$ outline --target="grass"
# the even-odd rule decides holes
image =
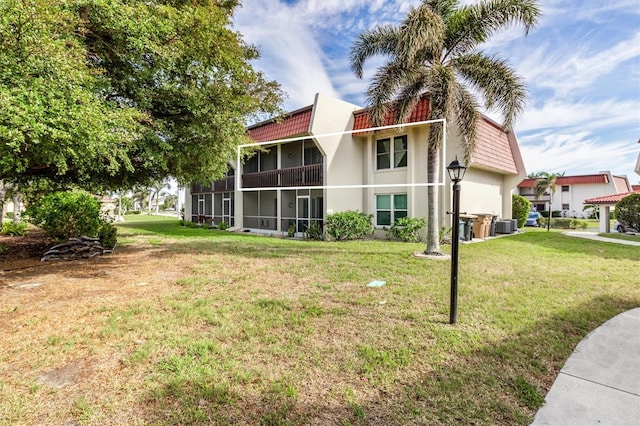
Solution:
[[[529,424],[556,375],[576,344],[596,327],[617,314],[640,305],[640,290],[631,278],[640,272],[640,250],[633,247],[567,237],[556,231],[537,230],[460,247],[458,325],[448,325],[450,262],[412,258],[411,253],[423,249],[422,244],[369,241],[330,243],[293,240],[182,227],[174,220],[151,217],[128,219],[119,226],[122,246],[147,244],[166,262],[179,258],[190,271],[163,292],[115,306],[104,306],[99,312],[102,319],[91,324],[93,351],[130,348],[117,374],[123,377],[108,395],[78,396],[68,413],[78,424],[106,424],[113,412],[131,411],[132,424],[189,425],[406,424]],[[12,394],[9,406],[1,406],[0,413],[10,420],[29,415],[31,402],[47,394],[42,387]],[[68,336],[50,331],[50,351],[68,351],[85,340],[85,336]],[[126,395],[136,406],[118,405],[118,395]],[[374,279],[387,281],[384,287],[369,288],[365,285]]]
[[[640,234],[635,234],[615,233],[602,233],[598,234],[598,235],[609,238],[619,239],[623,240],[640,242]]]

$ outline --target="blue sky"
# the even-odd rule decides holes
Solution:
[[[511,28],[495,36],[481,48],[488,53],[497,53],[508,61],[526,81],[529,93],[527,107],[515,126],[527,172],[565,172],[569,175],[594,173],[605,170],[627,175],[632,183],[640,183],[640,177],[633,171],[640,149],[640,6],[639,0],[540,0],[543,17],[526,38],[522,28]],[[374,70],[384,62],[384,58],[376,58],[368,62],[364,78],[360,80],[353,75],[348,66],[349,49],[360,32],[377,24],[386,23],[397,24],[419,0],[242,0],[243,7],[236,11],[235,26],[248,42],[257,46],[263,55],[254,65],[270,78],[279,82],[287,95],[285,109],[292,110],[311,104],[317,91],[365,107],[364,95]],[[498,122],[501,118],[490,111],[484,111]]]

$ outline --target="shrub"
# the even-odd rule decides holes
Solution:
[[[531,202],[526,198],[522,196],[517,194],[512,194],[512,217],[517,220],[517,228],[523,228],[526,222],[529,213],[531,209]]]
[[[99,227],[97,236],[100,240],[102,246],[107,249],[113,249],[117,242],[117,229],[112,223],[103,222]]]
[[[573,218],[552,218],[550,226],[551,228],[562,229],[585,229],[588,227],[588,223],[586,221]],[[546,227],[548,218],[539,218],[538,220],[540,227]]]
[[[368,215],[362,212],[354,211],[350,210],[333,214],[327,216],[326,223],[326,230],[329,235],[336,240],[348,240],[361,238],[373,233],[373,224],[372,226],[373,215]]]
[[[626,228],[631,228],[640,231],[640,193],[634,193],[623,198],[616,204],[615,209],[617,220],[624,224]]]
[[[421,242],[420,230],[426,225],[426,220],[423,218],[417,218],[403,217],[395,220],[391,227],[387,231],[387,238],[392,238],[407,242]]]
[[[228,224],[226,222],[222,221],[217,226],[217,227],[220,231],[224,231],[228,229]]]
[[[316,240],[320,241],[324,240],[324,233],[320,222],[316,221],[312,221],[309,227],[305,231],[303,236],[305,240]]]
[[[15,236],[22,236],[25,234],[27,226],[26,224],[22,222],[15,224],[12,222],[7,222],[2,224],[0,234],[4,235]]]
[[[67,240],[71,238],[83,236],[96,237],[102,232],[107,241],[101,243],[111,247],[115,246],[115,231],[104,225],[109,225],[101,215],[101,204],[94,196],[82,191],[75,191],[71,192],[59,192],[50,194],[43,197],[30,205],[25,212],[34,225],[42,227],[47,234],[59,241]]]

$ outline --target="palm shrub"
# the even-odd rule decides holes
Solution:
[[[518,228],[523,228],[526,222],[529,213],[531,208],[531,202],[526,198],[522,196],[517,194],[512,194],[512,217],[517,220],[517,224]]]
[[[368,215],[362,212],[349,210],[328,215],[326,221],[326,228],[327,234],[337,241],[342,240],[349,240],[362,238],[373,233],[373,215]]]
[[[4,235],[13,236],[23,236],[26,232],[27,225],[23,222],[16,223],[10,222],[6,222],[2,224],[0,234]]]
[[[616,204],[615,211],[616,219],[625,224],[626,227],[635,229],[640,231],[640,193],[634,193],[623,198]]]
[[[421,242],[421,238],[420,231],[426,226],[426,219],[420,218],[401,217],[395,220],[391,226],[387,231],[387,237],[400,240],[406,242]]]
[[[42,228],[45,233],[58,241],[62,241],[83,236],[98,237],[105,247],[114,247],[116,242],[116,228],[105,220],[101,212],[101,203],[92,195],[83,191],[68,191],[49,194],[30,204],[25,213],[33,224]]]

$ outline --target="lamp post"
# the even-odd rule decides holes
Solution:
[[[450,324],[455,324],[457,317],[457,301],[458,279],[458,259],[459,237],[460,194],[460,182],[463,178],[466,171],[466,167],[460,164],[456,157],[447,167],[449,177],[453,183],[453,215],[451,265],[450,312]]]

